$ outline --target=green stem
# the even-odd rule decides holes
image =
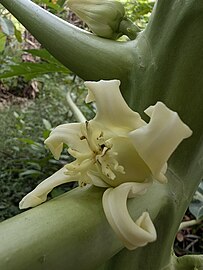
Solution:
[[[179,227],[179,231],[185,228],[186,228],[200,224],[202,221],[203,220],[188,220],[190,221],[185,221],[181,223]]]
[[[141,31],[138,26],[133,23],[130,19],[126,18],[122,20],[119,26],[119,32],[120,32],[127,36],[132,40],[136,39],[137,36],[140,31]]]
[[[106,261],[123,249],[123,245],[119,240],[108,223],[104,214],[102,206],[102,197],[104,190],[101,188],[92,187],[88,188],[77,188],[63,195],[14,217],[0,224],[0,237],[1,241],[0,250],[0,270],[53,270],[74,270],[78,269],[83,270],[95,270]],[[143,196],[139,196],[135,199],[129,199],[128,204],[132,218],[136,220],[146,208],[150,213],[151,218],[157,223],[160,209],[167,204],[169,197],[164,185],[158,184],[153,186],[147,192],[147,197]]]
[[[0,0],[0,3],[5,7],[30,31],[46,49],[62,63],[82,78],[86,80],[98,80],[101,78],[105,79],[126,78],[128,71],[128,65],[130,62],[129,57],[126,57],[126,44],[106,39],[101,38],[75,27],[45,10],[29,0]]]
[[[66,97],[66,98],[68,105],[70,108],[74,116],[78,122],[85,122],[86,120],[85,116],[82,113],[75,103],[73,101],[71,95],[71,90],[72,89],[68,90]]]
[[[162,269],[165,270],[202,270],[203,268],[203,255],[186,255],[181,257],[177,257],[174,255],[172,255],[171,261],[170,265]]]

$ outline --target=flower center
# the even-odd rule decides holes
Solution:
[[[90,170],[95,170],[101,174],[101,178],[103,178],[102,175],[106,177],[111,180],[114,180],[116,177],[116,172],[120,173],[125,174],[124,167],[120,165],[116,159],[116,157],[118,154],[117,152],[113,152],[112,149],[113,144],[111,143],[111,139],[107,139],[105,140],[103,132],[93,127],[91,123],[86,121],[84,124],[81,124],[81,135],[80,140],[85,140],[88,146],[86,151],[80,151],[69,148],[68,151],[76,160],[71,163],[66,165],[67,170],[68,168],[67,174],[73,177],[78,177],[82,182],[89,183],[92,181],[88,180],[87,172]]]

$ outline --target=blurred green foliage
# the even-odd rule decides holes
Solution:
[[[9,78],[15,76],[20,76],[24,77],[25,80],[28,81],[41,75],[44,74],[60,72],[64,74],[68,74],[69,70],[65,67],[52,56],[51,56],[47,50],[43,49],[32,49],[30,50],[23,50],[22,53],[29,53],[33,56],[40,57],[40,61],[39,59],[34,62],[23,62],[21,59],[21,62],[18,58],[17,61],[15,59],[9,58],[6,57],[2,59],[2,66],[0,74],[0,79]]]
[[[155,1],[151,0],[124,0],[122,1],[125,7],[127,17],[137,24],[141,29],[144,29],[147,23],[148,23],[149,17],[151,13],[153,7],[155,3]]]
[[[22,41],[21,31],[18,28],[13,22],[11,19],[11,15],[6,11],[4,7],[0,4],[0,53],[4,50],[7,43],[10,38],[14,36],[17,41],[21,43]]]
[[[61,161],[55,161],[50,153],[44,146],[43,141],[49,134],[51,128],[63,122],[67,122],[71,117],[67,104],[66,105],[63,91],[58,91],[56,82],[47,78],[42,78],[43,86],[38,98],[34,102],[29,100],[24,103],[22,107],[18,105],[7,108],[0,112],[1,135],[0,144],[0,162],[1,166],[0,175],[0,194],[1,198],[0,205],[0,219],[2,220],[11,216],[19,212],[18,207],[19,200],[28,192],[35,187],[38,182],[50,175],[68,161],[69,157],[67,154],[63,155]]]

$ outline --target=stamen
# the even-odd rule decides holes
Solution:
[[[75,160],[75,161],[71,163],[66,165],[65,167],[70,171],[75,171],[77,174],[77,171],[81,172],[83,171],[87,171],[91,165],[93,165],[95,161],[93,160],[95,159],[85,159],[80,162],[80,160]]]
[[[120,165],[116,159],[118,153],[111,150],[113,146],[112,142],[109,139],[105,141],[103,132],[97,129],[92,127],[90,123],[86,121],[85,123],[81,125],[81,132],[82,136],[79,138],[82,140],[86,140],[89,147],[89,151],[82,153],[69,147],[68,151],[76,160],[71,163],[66,165],[67,171],[67,175],[78,177],[81,181],[82,186],[84,182],[86,183],[90,181],[84,181],[85,178],[89,179],[87,174],[90,169],[91,171],[93,165],[96,165],[97,170],[111,180],[114,180],[116,177],[115,171],[122,174],[125,174],[124,167]]]
[[[106,154],[108,150],[111,150],[105,146],[102,151],[101,155],[100,156],[102,157]]]
[[[77,159],[84,159],[93,157],[93,153],[89,152],[90,153],[82,153],[78,151],[71,148],[68,148],[68,153],[72,156]]]

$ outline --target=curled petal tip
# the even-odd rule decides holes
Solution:
[[[35,196],[30,193],[28,194],[20,201],[19,206],[20,209],[26,209],[28,208],[37,206],[43,202],[44,201],[40,198]]]
[[[112,80],[108,81],[104,80],[101,80],[96,82],[94,81],[88,81],[84,82],[84,84],[88,89],[88,93],[86,97],[85,102],[88,103],[95,101],[95,97],[94,92],[95,89],[101,89],[105,87],[108,88],[111,86],[118,87],[120,86],[120,81],[118,80]]]
[[[148,166],[153,174],[154,178],[163,183],[167,181],[163,174],[165,165],[167,161],[180,143],[181,143],[183,139],[187,138],[192,135],[192,131],[180,118],[177,113],[169,109],[166,105],[161,102],[157,102],[154,106],[150,106],[149,108],[145,110],[145,113],[151,118],[149,123],[129,133],[129,137],[138,153]]]
[[[44,142],[45,144],[50,150],[56,160],[59,160],[61,153],[63,149],[63,143],[58,144],[57,146],[53,145],[52,139],[51,141],[50,138],[52,137],[48,137]]]
[[[133,130],[141,126],[145,123],[141,118],[139,114],[131,110],[124,99],[120,91],[119,87],[121,83],[120,81],[115,79],[116,80],[111,80],[89,81],[85,82],[85,84],[88,89],[88,96],[87,94],[86,102],[96,101],[97,112],[95,117],[93,120],[102,126],[102,125],[108,129],[112,130],[113,127],[115,132],[117,130],[126,132],[127,131]]]
[[[47,198],[47,194],[55,187],[61,184],[62,184],[73,181],[71,177],[66,175],[67,170],[64,165],[64,167],[63,167],[52,175],[40,183],[33,191],[29,193],[23,198],[19,204],[19,208],[21,209],[25,209],[30,207],[34,207],[44,202]]]
[[[160,174],[154,176],[160,183],[165,184],[169,181],[168,180],[166,176],[162,173],[158,173]]]
[[[157,235],[156,230],[152,221],[150,217],[148,212],[143,212],[141,216],[136,220],[135,225],[136,226],[137,224],[136,232],[134,235],[134,237],[130,237],[124,241],[125,247],[130,250],[135,250],[136,248],[145,246],[149,243],[156,241],[157,237]]]
[[[137,195],[139,195],[146,190],[146,183],[140,184],[144,186],[141,190],[141,186],[136,187],[138,183],[125,183],[115,188],[110,188],[105,191],[103,197],[103,206],[105,214],[109,223],[114,231],[124,244],[129,250],[133,250],[139,247],[141,247],[151,242],[155,241],[157,237],[155,228],[148,213],[144,212],[135,223],[131,218],[127,208],[127,198],[133,194],[135,198],[137,188]]]
[[[145,234],[146,240],[146,242],[143,241],[143,245],[147,244],[148,242],[152,242],[156,240],[157,238],[157,236],[155,228],[153,223],[148,212],[143,212],[141,216],[137,219],[135,223],[143,230],[143,234]]]

